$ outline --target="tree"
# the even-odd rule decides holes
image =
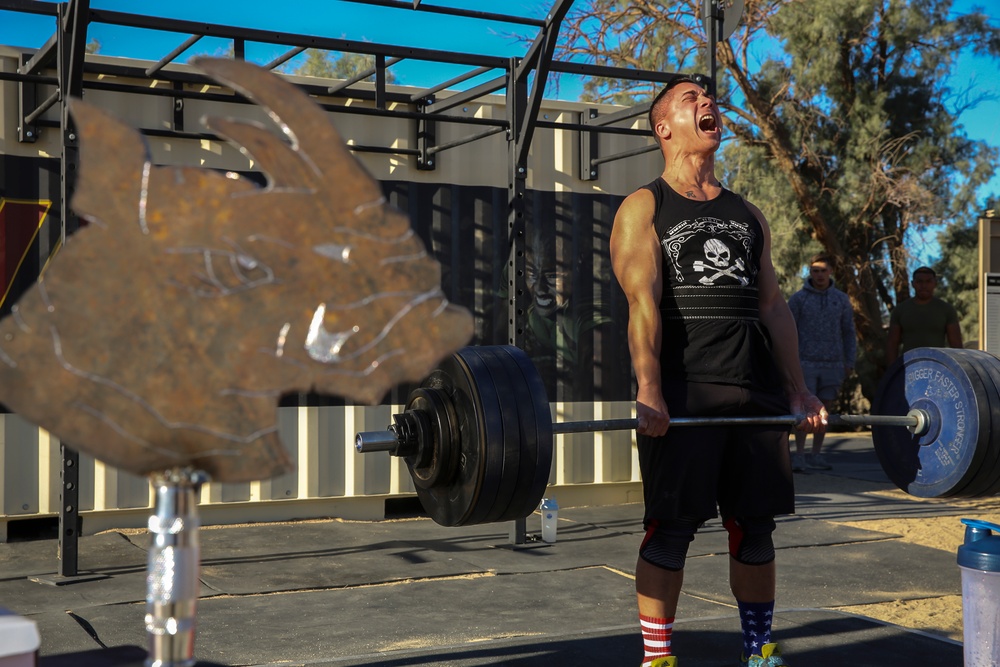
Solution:
[[[306,57],[302,63],[295,67],[289,68],[289,73],[300,75],[336,79],[349,79],[375,67],[375,57],[367,54],[349,53],[337,54],[316,49],[307,49],[305,53]],[[386,83],[395,83],[396,77],[390,70],[386,70]],[[372,74],[363,80],[374,83],[376,75]]]
[[[958,112],[978,100],[968,91],[951,91],[945,82],[961,50],[1000,56],[1000,30],[990,27],[981,12],[949,19],[950,0],[746,0],[742,28],[718,49],[720,106],[727,114],[731,135],[720,156],[720,168],[729,186],[759,204],[773,225],[776,263],[784,280],[799,276],[806,255],[820,249],[836,258],[836,283],[852,297],[862,356],[873,370],[862,381],[870,398],[883,361],[885,315],[909,294],[907,241],[918,228],[974,218],[975,189],[991,177],[996,153],[984,143],[969,140],[957,123]],[[679,72],[706,72],[706,35],[700,19],[700,0],[661,3],[650,0],[587,0],[565,20],[560,56],[582,58],[593,62]],[[630,82],[604,79],[591,81],[585,93],[594,99],[617,102],[647,100],[654,87],[636,89]]]
[[[955,224],[948,227],[938,235],[941,249],[941,259],[932,265],[939,278],[939,283],[935,295],[951,303],[959,313],[963,338],[966,342],[978,339],[979,333],[979,261],[978,253],[979,239],[978,220],[969,225]]]

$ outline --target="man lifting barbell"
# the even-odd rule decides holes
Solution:
[[[646,533],[637,567],[637,591],[650,651],[644,664],[665,667],[678,664],[669,653],[669,626],[676,609],[687,546],[704,519],[715,516],[718,502],[731,536],[731,580],[746,632],[745,663],[766,667],[785,664],[767,634],[774,602],[773,516],[794,509],[786,430],[797,423],[815,431],[829,424],[872,427],[872,441],[886,475],[902,490],[919,497],[982,497],[1000,493],[1000,359],[984,351],[919,348],[906,352],[882,377],[870,415],[827,415],[816,398],[805,393],[797,358],[797,342],[790,314],[777,292],[763,215],[731,192],[723,190],[711,173],[711,158],[718,141],[719,112],[700,88],[685,81],[678,85],[673,107],[656,110],[662,142],[671,146],[664,178],[629,198],[620,211],[612,235],[613,266],[630,299],[630,343],[639,380],[637,419],[553,422],[542,378],[525,352],[513,346],[469,346],[448,357],[410,395],[403,410],[386,430],[357,433],[356,448],[359,453],[388,452],[405,460],[423,509],[439,525],[463,526],[522,518],[534,512],[546,490],[553,454],[553,435],[637,428],[646,503]],[[659,219],[655,194],[669,203],[678,220]],[[704,177],[681,196],[676,192],[679,176]]]
[[[771,261],[768,225],[760,211],[736,194],[724,189],[714,175],[714,155],[720,144],[723,123],[714,99],[693,80],[679,77],[666,86],[653,101],[648,118],[667,165],[659,179],[628,196],[617,213],[611,237],[612,267],[629,301],[629,344],[638,386],[636,400],[639,460],[644,489],[646,535],[640,548],[635,580],[645,651],[643,667],[669,667],[678,664],[671,650],[671,633],[682,583],[686,551],[700,525],[720,513],[730,536],[730,585],[738,604],[743,632],[742,664],[758,667],[786,665],[770,635],[775,596],[774,516],[794,511],[794,494],[785,427],[717,426],[669,430],[671,415],[781,414],[788,411],[806,416],[798,427],[808,432],[823,432],[827,415],[822,403],[807,391],[799,364],[794,322],[780,291]]]

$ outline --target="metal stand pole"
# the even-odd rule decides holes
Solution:
[[[510,544],[515,545],[525,545],[528,541],[527,536],[526,517],[514,519],[510,526],[509,536]]]
[[[74,577],[78,575],[78,544],[80,521],[78,508],[79,498],[79,453],[62,443],[60,447],[62,456],[61,481],[58,547],[59,551],[58,577]]]
[[[149,653],[145,667],[191,667],[195,665],[194,650],[196,623],[196,607],[199,594],[200,550],[198,536],[197,492],[201,484],[209,480],[204,472],[187,469],[175,469],[155,476],[152,481],[155,495],[155,511],[148,521],[152,540],[148,556],[146,626],[148,637]]]
[[[718,93],[717,76],[717,49],[723,29],[724,11],[719,0],[711,0],[711,7],[709,21],[710,26],[709,33],[710,42],[709,46],[711,82],[709,88],[709,93],[716,97]]]
[[[58,523],[58,571],[54,574],[28,576],[29,581],[46,585],[57,586],[104,579],[110,575],[89,572],[80,573],[78,569],[79,557],[79,538],[81,527],[79,512],[79,453],[62,442],[60,446],[61,458],[60,485],[60,509]]]

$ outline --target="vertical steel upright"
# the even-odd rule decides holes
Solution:
[[[526,320],[527,297],[525,293],[525,200],[527,177],[527,162],[519,158],[519,140],[523,130],[524,114],[527,108],[527,79],[517,77],[518,58],[511,58],[508,70],[507,101],[506,105],[509,124],[508,133],[508,251],[507,273],[508,277],[508,344],[524,348],[524,324]],[[526,520],[521,518],[513,521],[510,530],[510,542],[515,545],[525,544],[527,540]]]
[[[539,32],[524,58],[513,58],[509,61],[507,86],[508,146],[508,244],[508,343],[523,348],[527,308],[524,277],[526,228],[525,201],[528,173],[528,156],[561,23],[574,0],[556,0]],[[526,518],[513,521],[510,532],[510,542],[516,546],[527,542]],[[528,78],[534,74],[529,93]]]
[[[708,84],[708,90],[711,95],[717,96],[717,70],[718,66],[717,57],[717,50],[719,42],[723,39],[725,11],[721,0],[704,0],[703,9],[703,16],[708,35],[708,53],[710,65],[710,80]]]
[[[67,237],[79,228],[79,219],[72,211],[70,204],[79,166],[79,145],[76,129],[69,111],[69,98],[83,95],[83,72],[87,29],[90,11],[89,0],[73,0],[60,6],[57,23],[57,51],[62,149],[60,165],[60,205],[61,223],[59,245],[65,243]],[[60,510],[59,519],[59,565],[58,574],[61,578],[78,576],[79,501],[79,453],[61,442],[61,462]]]

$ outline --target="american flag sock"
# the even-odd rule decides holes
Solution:
[[[771,643],[771,628],[774,605],[774,601],[763,603],[750,603],[737,601],[740,615],[743,637],[744,657],[748,658],[753,655],[760,655],[762,646],[767,643]]]
[[[642,667],[649,667],[654,659],[671,655],[671,637],[674,618],[657,618],[639,614],[645,652]]]

